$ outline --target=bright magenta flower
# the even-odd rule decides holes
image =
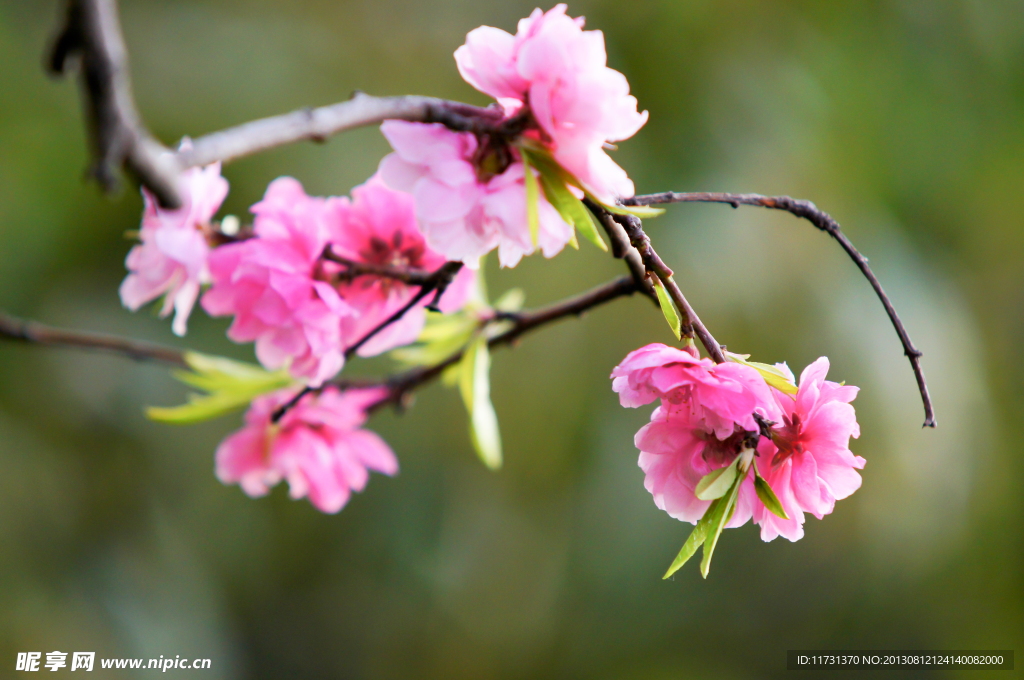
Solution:
[[[288,481],[290,496],[295,499],[307,497],[314,506],[325,513],[336,513],[344,507],[353,491],[363,491],[371,470],[394,476],[398,470],[398,462],[389,446],[375,433],[360,428],[367,418],[366,408],[386,395],[384,388],[341,391],[329,386],[319,394],[307,394],[275,424],[270,422],[273,412],[295,395],[294,389],[283,390],[255,399],[245,417],[246,426],[222,442],[216,451],[216,475],[225,484],[238,483],[246,494],[254,498],[266,495],[271,487],[283,480]]]
[[[695,350],[683,350],[656,343],[631,352],[612,372],[613,390],[619,394],[622,406],[635,407],[650,403],[659,397],[668,417],[687,411],[692,422],[699,423],[708,432],[723,440],[732,436],[737,428],[753,433],[760,427],[754,418],[755,413],[769,420],[779,420],[780,412],[771,391],[759,373],[751,367],[735,363],[714,364],[710,359],[698,359]]]
[[[145,206],[140,232],[141,244],[134,246],[125,260],[129,273],[118,290],[123,304],[133,311],[160,296],[165,296],[160,315],[165,318],[174,308],[173,332],[181,337],[186,333],[188,317],[200,292],[201,285],[210,281],[207,260],[210,250],[207,240],[210,220],[217,211],[228,192],[228,183],[220,174],[220,162],[203,168],[191,168],[182,173],[181,188],[182,206],[174,211],[161,208],[148,189],[142,188]]]
[[[227,335],[236,342],[255,341],[256,357],[268,369],[278,369],[287,365],[292,375],[316,386],[338,373],[344,364],[344,348],[341,335],[341,320],[356,313],[323,276],[320,257],[328,240],[328,216],[326,200],[307,196],[298,181],[291,178],[279,178],[270,184],[262,201],[253,206],[255,238],[219,247],[210,254],[209,265],[214,285],[203,295],[202,306],[211,315],[231,315],[235,317]]]
[[[509,115],[528,105],[543,133],[540,141],[548,145],[559,163],[606,203],[613,203],[615,198],[633,196],[634,188],[626,173],[603,151],[606,143],[628,139],[645,124],[648,112],[638,113],[636,99],[629,94],[629,84],[622,74],[608,67],[603,34],[599,31],[582,31],[583,19],[567,17],[565,4],[559,4],[545,14],[538,9],[520,22],[515,37],[497,28],[483,26],[469,33],[465,44],[456,51],[455,56],[460,73],[475,88],[497,99]]]
[[[333,253],[354,261],[424,271],[435,271],[446,262],[445,256],[429,248],[417,225],[412,196],[389,188],[376,176],[352,190],[352,198],[328,199],[329,237]],[[340,295],[355,313],[342,318],[342,340],[349,347],[407,304],[419,289],[385,277],[364,275],[338,286]],[[399,320],[375,335],[357,351],[360,356],[372,356],[415,341],[424,325],[426,317],[424,307],[431,302],[433,296],[426,296],[420,305],[410,310]],[[444,312],[456,311],[466,303],[475,281],[475,272],[464,266],[439,301],[439,308]],[[326,262],[322,265],[326,272],[342,271],[344,267]]]
[[[696,359],[696,352],[654,343],[631,353],[612,372],[613,386],[623,406],[636,407],[661,399],[661,404],[635,438],[647,487],[659,507],[677,519],[695,523],[703,517],[711,502],[697,499],[695,489],[702,478],[714,470],[730,465],[743,448],[748,434],[761,431],[754,414],[774,423],[771,439],[761,437],[755,463],[791,519],[785,520],[769,512],[754,492],[753,475],[748,473],[740,487],[735,513],[727,527],[736,527],[751,519],[761,526],[762,540],[769,541],[780,535],[794,541],[803,536],[804,512],[820,518],[833,511],[835,501],[851,495],[862,483],[857,472],[866,462],[848,450],[849,439],[860,434],[851,402],[859,389],[824,380],[829,363],[822,357],[804,370],[795,397],[769,387],[755,368],[736,363],[714,364],[709,359]]]
[[[827,358],[821,357],[802,372],[796,398],[772,390],[783,414],[770,442],[763,438],[758,448],[760,472],[767,480],[791,519],[785,521],[759,506],[754,512],[754,522],[761,525],[762,540],[769,541],[780,535],[794,542],[803,536],[804,513],[809,513],[820,519],[834,510],[835,501],[849,496],[860,487],[862,481],[857,469],[862,469],[867,461],[849,451],[849,439],[859,437],[860,433],[854,409],[849,403],[856,397],[859,387],[843,386],[825,379],[829,366]]]
[[[709,359],[699,359],[695,349],[684,350],[656,343],[632,352],[612,372],[613,390],[618,393],[623,406],[636,407],[661,399],[661,404],[652,415],[651,422],[636,433],[635,444],[640,451],[639,466],[645,471],[645,486],[653,495],[656,505],[674,518],[693,523],[701,519],[711,502],[698,499],[695,494],[697,483],[711,471],[729,465],[740,452],[748,432],[758,432],[759,426],[753,414],[770,419],[781,414],[770,389],[755,368],[733,363],[715,364]],[[735,512],[727,527],[740,526],[750,519],[758,502],[751,477],[741,484]]]
[[[661,406],[655,410],[649,423],[639,430],[635,438],[635,445],[641,451],[638,464],[645,474],[645,487],[652,495],[657,506],[674,518],[695,524],[703,517],[711,502],[696,498],[695,489],[702,478],[714,470],[729,465],[739,453],[744,437],[742,428],[723,440],[707,429],[706,423],[690,408],[674,410]],[[748,476],[741,484],[733,517],[726,526],[730,528],[741,526],[751,519],[756,507],[761,506],[755,492],[752,476]]]
[[[390,188],[413,194],[417,219],[431,248],[451,260],[463,261],[469,268],[476,268],[480,257],[497,247],[501,266],[514,267],[522,257],[534,251],[527,216],[527,205],[523,163],[510,157],[502,158],[511,151],[503,149],[481,154],[476,137],[470,133],[452,132],[440,124],[426,124],[387,120],[380,129],[395,151],[380,162],[380,175]],[[573,238],[573,231],[541,193],[538,202],[539,229],[538,245],[545,257],[553,257]]]

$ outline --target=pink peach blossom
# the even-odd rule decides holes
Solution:
[[[387,120],[380,129],[395,150],[380,163],[380,174],[386,184],[393,189],[413,194],[417,219],[430,247],[450,260],[462,261],[471,268],[475,268],[480,257],[497,247],[501,265],[514,267],[523,256],[534,252],[527,216],[524,167],[520,161],[513,161],[493,176],[479,168],[478,143],[474,134],[450,131],[441,124],[426,124]],[[539,230],[538,245],[545,257],[553,257],[573,238],[573,230],[541,194],[538,201]]]
[[[539,8],[519,22],[517,35],[513,36],[500,29],[484,26],[469,33],[465,44],[456,51],[455,58],[463,78],[480,91],[495,97],[509,115],[528,105],[556,159],[604,202],[634,195],[633,185],[626,174],[604,151],[604,143],[628,139],[645,124],[648,112],[638,113],[636,99],[629,94],[629,85],[623,74],[608,68],[603,34],[599,31],[583,31],[583,19],[567,17],[565,4],[560,4],[544,14]]]
[[[769,420],[778,420],[781,412],[767,384],[755,368],[735,363],[714,364],[710,359],[698,359],[695,350],[683,350],[656,343],[630,353],[612,372],[613,390],[619,394],[622,406],[637,407],[662,398],[662,406],[670,416],[688,410],[694,422],[701,421],[706,430],[722,440],[732,436],[736,428],[755,433],[760,428],[754,417],[755,413]]]
[[[412,195],[388,188],[376,174],[365,183],[352,190],[352,198],[328,199],[329,237],[333,253],[354,261],[434,272],[446,262],[445,257],[428,247],[417,225]],[[342,318],[343,344],[351,346],[409,302],[419,289],[388,278],[364,275],[338,286],[338,292],[355,313]],[[405,313],[403,317],[375,335],[357,350],[360,356],[372,356],[415,341],[424,325],[426,317],[424,308],[432,299],[432,295],[423,299],[421,304]],[[444,312],[456,311],[466,303],[475,281],[475,273],[464,266],[439,301],[439,308]],[[343,267],[324,263],[325,271],[342,271]]]
[[[318,394],[307,394],[275,424],[271,422],[273,411],[296,395],[293,387],[255,399],[245,417],[246,426],[224,440],[216,450],[216,475],[225,484],[238,483],[251,498],[263,496],[282,479],[288,481],[291,498],[308,497],[313,506],[326,513],[336,513],[344,507],[353,491],[363,491],[371,470],[390,475],[397,474],[398,464],[393,452],[377,434],[360,428],[367,418],[366,408],[387,395],[383,388],[341,391],[330,386]]]
[[[287,366],[294,377],[306,379],[310,385],[317,386],[340,371],[345,361],[341,330],[342,319],[356,314],[322,274],[320,257],[329,237],[327,205],[324,199],[308,197],[298,182],[291,178],[280,178],[271,183],[262,201],[253,206],[255,238],[219,247],[210,254],[209,264],[213,285],[203,296],[202,305],[210,315],[231,315],[235,317],[227,335],[236,342],[255,341],[257,359],[270,370]]]
[[[759,468],[791,519],[783,520],[760,506],[754,509],[754,522],[761,525],[762,540],[769,541],[780,535],[794,542],[803,536],[804,513],[809,513],[820,519],[834,510],[835,501],[849,496],[860,487],[862,479],[856,470],[864,467],[866,460],[849,451],[849,439],[859,437],[860,431],[851,402],[857,395],[858,387],[840,385],[824,379],[830,364],[823,356],[803,370],[796,399],[772,389],[783,415],[770,440],[762,439],[759,448]]]
[[[686,408],[673,411],[662,406],[655,410],[649,423],[639,430],[635,438],[635,445],[641,451],[638,464],[645,474],[645,487],[653,496],[656,506],[674,518],[695,524],[703,517],[711,503],[697,498],[694,490],[701,478],[714,470],[730,465],[740,451],[744,434],[741,430],[723,440],[707,429],[705,422],[691,409]],[[733,517],[726,526],[732,528],[745,524],[760,505],[754,488],[752,475],[748,475],[741,484]]]
[[[228,183],[220,174],[220,162],[203,168],[192,168],[182,172],[180,189],[183,205],[174,211],[161,208],[151,193],[143,187],[144,211],[140,232],[141,244],[134,246],[125,260],[129,272],[119,289],[122,304],[134,311],[161,295],[165,296],[160,315],[165,318],[173,308],[175,313],[172,329],[177,336],[186,334],[188,317],[200,292],[201,285],[209,282],[210,276],[207,261],[209,250],[205,232],[228,192]]]
[[[753,414],[769,418],[778,417],[780,410],[764,379],[751,367],[733,363],[715,364],[710,359],[700,359],[694,348],[680,349],[656,343],[630,353],[612,372],[613,390],[618,393],[623,406],[638,407],[660,399],[662,404],[652,413],[651,422],[637,433],[635,443],[640,452],[639,465],[645,473],[645,486],[653,495],[656,505],[674,518],[693,523],[699,521],[711,503],[698,499],[695,493],[696,484],[711,471],[731,464],[740,452],[748,432],[757,432],[760,428]],[[749,475],[741,484],[734,516],[727,526],[736,527],[749,521],[758,503],[752,479]]]

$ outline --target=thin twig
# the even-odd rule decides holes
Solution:
[[[59,346],[102,350],[139,360],[155,360],[186,368],[184,351],[114,336],[67,330],[19,319],[0,311],[0,337],[46,346]],[[640,289],[631,277],[623,276],[577,296],[537,310],[496,315],[494,320],[511,322],[513,327],[487,341],[489,347],[511,344],[520,336],[532,330],[569,316],[578,316],[595,307],[620,297],[631,295]],[[363,379],[340,379],[329,383],[342,389],[383,386],[388,388],[388,396],[372,406],[370,411],[390,403],[399,403],[407,393],[437,377],[448,367],[458,362],[464,354],[460,351],[437,365],[416,369],[379,381]],[[272,417],[275,422],[307,394],[322,388],[304,387],[287,403],[276,409]]]
[[[380,123],[386,120],[402,120],[427,123],[442,123],[451,130],[503,135],[507,132],[500,126],[503,115],[499,107],[481,108],[457,102],[419,96],[376,97],[357,92],[350,100],[323,107],[309,108],[250,122],[194,139],[190,148],[178,151],[176,157],[181,168],[204,165],[217,161],[225,162],[286,144],[304,140],[323,141],[330,136],[353,128]]]
[[[348,280],[367,275],[393,279],[409,285],[422,286],[430,282],[437,273],[383,264],[375,264],[357,261],[335,254],[329,243],[320,258],[343,265],[347,268],[337,275],[340,279]]]
[[[42,345],[94,349],[120,354],[141,361],[151,360],[163,362],[182,367],[187,367],[183,350],[104,334],[90,333],[57,328],[31,321],[23,320],[0,311],[0,337]]]
[[[522,335],[536,328],[569,316],[578,316],[595,307],[620,297],[632,295],[640,289],[631,276],[623,276],[574,297],[537,310],[496,315],[495,320],[510,321],[513,327],[488,340],[488,348],[511,344]],[[458,363],[465,352],[459,351],[438,364],[429,367],[417,368],[392,377],[382,384],[389,388],[388,395],[370,407],[371,411],[388,404],[400,404],[409,392],[441,375],[447,368]]]
[[[399,320],[411,309],[430,293],[435,292],[438,296],[444,292],[455,276],[463,266],[461,262],[447,262],[429,276],[427,281],[420,284],[420,289],[408,303],[368,332],[361,338],[345,350],[345,359],[349,358],[357,352],[360,347],[386,328]]]
[[[933,427],[937,425],[933,406],[920,362],[923,353],[915,347],[903,323],[878,279],[869,266],[868,261],[856,248],[841,230],[840,225],[828,214],[820,210],[811,201],[794,199],[787,196],[772,197],[755,194],[737,194],[710,192],[678,193],[667,192],[657,194],[638,196],[622,201],[626,205],[651,205],[686,202],[709,202],[730,204],[735,208],[742,204],[784,211],[809,221],[820,230],[825,232],[835,239],[858,267],[874,289],[899,337],[905,353],[911,363],[925,411],[924,427]]]
[[[143,124],[134,103],[128,67],[127,54],[120,28],[116,0],[68,0],[65,23],[57,36],[47,60],[48,69],[55,75],[66,74],[73,57],[79,57],[83,99],[94,156],[90,174],[109,192],[118,186],[116,168],[123,167],[154,193],[162,205],[173,208],[181,204],[177,188],[179,171],[171,152],[151,136]]]
[[[614,220],[612,214],[602,208],[588,198],[583,198],[584,203],[596,217],[608,236],[611,243],[611,252],[612,256],[625,262],[639,291],[646,295],[654,304],[658,305],[657,296],[652,283],[649,278],[639,253],[631,244],[622,226]]]
[[[298,404],[299,401],[306,395],[312,392],[319,392],[321,388],[314,388],[309,386],[305,386],[296,393],[293,397],[283,404],[277,407],[271,414],[271,423],[276,423],[282,418],[284,414]]]
[[[651,245],[650,240],[643,230],[640,219],[632,215],[614,215],[592,202],[588,202],[588,206],[599,218],[613,242],[613,247],[618,247],[625,257],[628,257],[617,231],[606,224],[609,219],[618,224],[627,239],[629,244],[638,254],[645,272],[656,275],[681,313],[680,325],[681,334],[689,338],[696,336],[701,341],[712,360],[718,363],[723,363],[725,358],[720,346],[701,321],[673,279],[673,272],[664,262]],[[635,266],[627,258],[627,262],[633,272]]]

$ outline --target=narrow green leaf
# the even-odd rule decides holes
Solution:
[[[594,218],[589,209],[577,198],[573,204],[579,216],[574,216],[574,221],[577,231],[583,235],[586,239],[603,251],[608,252],[608,247],[599,233],[598,227]]]
[[[492,470],[500,468],[502,463],[502,455],[500,435],[497,418],[490,399],[489,388],[489,374],[490,360],[486,337],[480,336],[468,347],[462,360],[459,378],[460,391],[470,418],[470,434],[473,445],[482,462]]]
[[[754,464],[755,478],[755,490],[758,497],[768,510],[777,516],[785,520],[790,520],[781,503],[766,480],[760,475],[755,462]]]
[[[726,496],[721,499],[711,519],[709,532],[703,546],[703,554],[700,568],[702,576],[706,579],[709,572],[710,564],[714,551],[725,525],[731,517],[738,495],[739,489],[745,475],[737,475]]]
[[[654,217],[664,213],[666,209],[649,206],[622,206],[610,204],[603,201],[586,188],[580,180],[562,166],[547,149],[528,140],[520,140],[520,149],[527,148],[532,163],[543,176],[557,177],[563,183],[581,189],[587,197],[610,212],[623,215],[630,214],[642,218]]]
[[[476,319],[467,314],[457,312],[446,314],[437,312],[427,311],[425,324],[416,341],[424,343],[439,340],[443,340],[473,330],[477,324]]]
[[[407,366],[420,366],[436,364],[458,352],[473,336],[480,324],[479,319],[473,314],[466,311],[462,311],[449,314],[427,312],[427,321],[416,343],[393,350],[389,355],[395,360]]]
[[[218,417],[244,407],[249,404],[255,395],[218,393],[204,396],[192,393],[187,396],[189,403],[173,407],[148,407],[145,412],[147,417],[156,421],[172,424],[190,424]]]
[[[568,243],[569,246],[578,251],[579,249],[579,244],[577,236],[575,229],[572,234]]]
[[[536,248],[538,242],[539,230],[539,222],[538,207],[539,193],[537,180],[533,173],[530,160],[529,155],[525,150],[521,150],[521,156],[524,167],[524,176],[525,190],[527,202],[527,215],[532,243]]]
[[[720,501],[715,499],[708,508],[703,517],[698,522],[684,544],[682,548],[672,563],[663,577],[663,579],[668,579],[677,571],[694,555],[696,551],[705,541],[710,524],[710,520],[714,513]]]
[[[717,469],[706,475],[699,481],[695,489],[695,496],[701,500],[711,500],[721,498],[730,490],[737,474],[737,465],[740,457],[738,455],[731,464],[725,467]]]
[[[174,407],[151,407],[146,409],[146,417],[163,422],[181,424],[197,422],[220,416],[246,406],[256,396],[282,388],[295,383],[286,370],[270,372],[259,366],[229,359],[192,352],[187,352],[183,358],[193,371],[173,371],[174,377],[184,383],[201,390],[207,394],[190,393],[187,397],[188,403]]]
[[[656,217],[664,213],[666,209],[649,206],[630,206],[610,205],[599,200],[588,192],[588,197],[610,212],[622,215],[633,215],[642,219]]]
[[[660,306],[666,320],[677,340],[681,339],[681,324],[680,319],[675,307],[661,281],[656,277],[652,277]]]
[[[588,240],[601,249],[607,252],[608,248],[598,232],[596,223],[589,211],[579,198],[575,196],[561,178],[556,175],[542,171],[541,184],[548,202],[557,210],[565,222],[571,225]]]
[[[460,369],[458,383],[461,396],[468,413],[472,414],[472,410],[474,403],[474,397],[473,393],[474,385],[474,373],[476,366],[476,353],[480,343],[475,342],[466,347],[463,357],[460,361]]]
[[[496,470],[502,466],[502,448],[497,416],[490,398],[489,379],[490,358],[486,339],[481,337],[478,341],[479,347],[476,353],[476,361],[473,410],[471,415],[473,443],[481,460],[489,469]]]
[[[458,352],[472,336],[473,330],[472,329],[445,339],[440,339],[429,343],[412,345],[394,350],[390,354],[392,358],[407,366],[426,366],[438,363]]]
[[[503,293],[493,305],[494,308],[504,312],[515,312],[521,309],[525,301],[525,294],[523,290],[519,288],[512,288]]]
[[[775,366],[759,362],[753,362],[747,360],[750,355],[743,355],[730,352],[725,352],[727,360],[737,363],[752,367],[760,373],[768,385],[777,389],[783,393],[793,395],[797,394],[798,389],[789,376],[783,371]]]
[[[268,375],[268,371],[257,365],[237,361],[223,357],[208,355],[191,351],[185,353],[184,358],[187,364],[198,373],[207,374],[219,374],[245,380],[259,379]]]

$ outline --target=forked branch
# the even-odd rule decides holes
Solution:
[[[123,167],[155,194],[162,205],[174,208],[182,203],[176,187],[180,170],[170,151],[151,136],[142,122],[135,106],[128,67],[127,53],[120,28],[116,0],[68,0],[66,18],[47,59],[48,68],[54,75],[64,75],[77,57],[81,79],[83,103],[87,118],[94,159],[89,173],[109,192],[117,187],[117,169]]]
[[[635,197],[622,201],[626,205],[653,205],[688,202],[708,202],[729,204],[736,208],[741,204],[785,211],[806,220],[835,239],[858,267],[869,282],[883,305],[911,364],[918,386],[925,412],[924,426],[934,428],[936,424],[934,409],[920,362],[922,354],[913,343],[903,323],[878,279],[869,266],[868,261],[841,230],[840,225],[828,214],[820,210],[811,201],[794,199],[787,196],[772,197],[755,194],[736,194],[713,192],[701,192],[685,193],[666,192]]]

